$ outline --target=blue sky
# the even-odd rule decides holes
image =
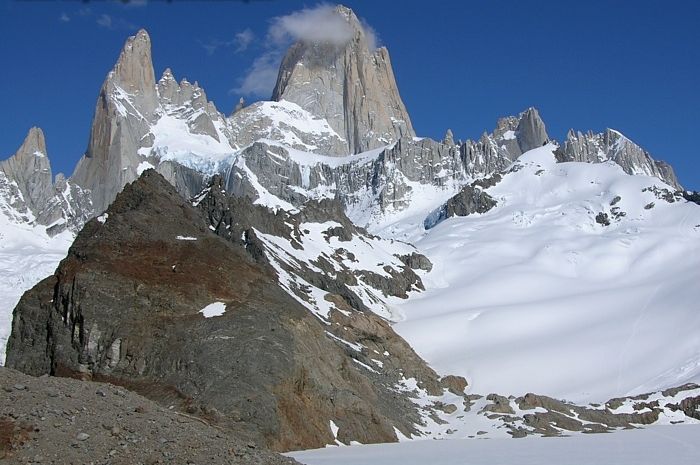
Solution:
[[[530,106],[538,107],[551,137],[562,141],[568,128],[599,131],[608,126],[620,130],[660,159],[672,162],[684,186],[700,190],[700,149],[697,142],[700,123],[700,1],[529,1],[525,0],[477,1],[345,1],[348,5],[376,31],[381,45],[388,46],[402,97],[419,135],[441,139],[448,126],[459,139],[476,138],[485,130],[492,131],[498,117],[517,113]],[[266,37],[272,19],[318,3],[294,1],[147,1],[130,5],[106,1],[5,1],[0,3],[0,96],[5,111],[0,111],[0,158],[5,158],[15,151],[32,124],[44,128],[54,171],[70,172],[86,147],[96,97],[105,75],[111,69],[127,36],[144,26],[151,34],[157,78],[169,66],[177,77],[199,82],[222,113],[229,113],[244,90],[265,94],[273,90],[242,84],[254,63],[271,65],[263,59],[274,51]],[[246,95],[248,101],[267,95]]]

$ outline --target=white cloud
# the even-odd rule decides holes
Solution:
[[[245,76],[239,80],[239,86],[230,91],[245,95],[253,95],[267,98],[271,94],[276,82],[279,64],[287,48],[292,42],[298,41],[328,43],[338,46],[342,46],[352,39],[355,32],[352,24],[341,14],[336,11],[336,6],[323,3],[312,8],[305,8],[286,15],[273,18],[267,32],[266,51],[255,60]],[[373,29],[365,22],[361,20],[360,25],[364,33],[369,50],[374,51],[377,46],[377,36]]]
[[[235,88],[230,92],[244,95],[253,95],[261,97],[269,98],[276,82],[281,58],[281,53],[275,50],[267,52],[255,59],[246,76],[239,80],[239,85]]]
[[[59,18],[60,21],[63,22],[68,22],[70,21],[70,17],[64,12],[62,12]]]
[[[142,7],[147,5],[148,4],[148,0],[116,0],[119,2],[128,7]]]
[[[211,56],[217,51],[219,47],[226,45],[226,42],[216,39],[212,39],[207,42],[198,41],[201,46],[205,49],[207,55]]]
[[[254,40],[255,36],[251,29],[249,28],[237,33],[235,36],[234,41],[235,47],[236,45],[235,53],[239,53],[245,51],[252,42]]]
[[[255,36],[251,29],[248,28],[240,32],[236,33],[232,40],[223,40],[215,38],[209,39],[206,43],[198,39],[198,43],[206,50],[207,55],[211,56],[220,48],[224,47],[226,48],[235,46],[234,53],[240,53],[246,50],[253,41]]]
[[[361,19],[361,25],[364,32],[365,38],[367,42],[368,48],[370,51],[374,51],[378,48],[379,44],[379,39],[378,35],[374,29],[363,19]]]
[[[97,19],[96,21],[99,26],[104,27],[108,29],[112,28],[112,18],[110,15],[106,14],[101,14]]]
[[[132,30],[137,29],[135,25],[127,21],[122,18],[113,16],[108,14],[101,14],[97,16],[96,23],[101,27],[112,30],[123,29],[128,30]]]
[[[279,45],[285,44],[290,40],[300,40],[312,42],[327,42],[337,45],[344,45],[353,37],[353,30],[350,24],[341,16],[336,13],[334,5],[322,4],[312,8],[305,8],[287,15],[274,18],[267,34],[273,42]]]

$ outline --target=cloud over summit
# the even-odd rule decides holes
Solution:
[[[238,80],[238,86],[231,90],[231,93],[269,98],[276,81],[279,65],[286,49],[292,43],[298,41],[321,43],[328,43],[338,46],[342,46],[348,43],[353,37],[355,33],[354,27],[343,14],[338,12],[335,5],[323,3],[311,8],[305,8],[286,15],[273,18],[267,31],[266,50],[263,54],[254,60],[246,75]],[[360,26],[363,30],[370,52],[376,49],[377,39],[374,30],[362,20]]]
[[[300,40],[310,42],[325,42],[337,45],[344,45],[351,39],[354,33],[353,29],[346,19],[337,13],[334,5],[322,4],[310,9],[306,8],[287,15],[274,18],[268,32],[269,37],[274,43],[282,45],[292,41]]]

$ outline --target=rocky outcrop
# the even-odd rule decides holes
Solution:
[[[696,204],[700,205],[700,192],[694,191],[684,191],[682,194],[684,199],[690,202],[696,203]]]
[[[598,134],[591,132],[585,133],[570,131],[559,152],[560,161],[571,161],[595,163],[610,161],[617,163],[628,174],[653,176],[658,178],[677,189],[682,189],[671,166],[663,161],[654,160],[649,153],[619,132],[612,129],[607,129],[603,132]]]
[[[479,184],[474,183],[464,187],[460,192],[451,198],[444,204],[427,218],[424,222],[425,229],[430,229],[446,219],[456,216],[466,216],[477,213],[486,213],[497,205],[496,200],[491,197]]]
[[[376,315],[354,308],[352,301],[327,291],[326,299],[338,302],[329,318],[342,324],[325,325],[278,283],[282,281],[268,261],[264,244],[256,238],[256,228],[234,229],[258,216],[255,223],[271,232],[304,233],[284,225],[286,214],[264,211],[242,198],[225,201],[218,186],[203,193],[196,208],[184,200],[161,176],[151,169],[123,190],[105,213],[87,223],[56,272],[24,295],[14,313],[12,334],[8,343],[7,365],[31,375],[49,374],[110,381],[188,413],[205,417],[207,421],[279,450],[319,447],[335,441],[383,442],[396,440],[395,427],[404,434],[414,434],[421,419],[417,406],[393,388],[403,373],[414,375],[425,388],[438,393],[442,388],[437,375]],[[392,354],[384,370],[370,359],[376,352]],[[220,316],[204,317],[203,308],[220,301]],[[330,425],[332,420],[340,428],[335,436]]]
[[[297,104],[314,115],[324,119],[346,142],[345,151],[334,155],[359,153],[391,143],[402,137],[411,137],[415,135],[408,113],[399,95],[388,52],[384,47],[374,50],[357,16],[349,9],[343,6],[337,6],[334,13],[342,18],[347,28],[347,40],[341,43],[300,41],[291,47],[282,61],[272,99],[277,101],[286,100]]]

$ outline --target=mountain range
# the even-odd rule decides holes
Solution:
[[[0,163],[0,227],[5,297],[0,302],[0,342],[7,343],[7,366],[35,376],[49,374],[118,384],[175,409],[206,419],[253,442],[281,452],[336,444],[387,442],[419,437],[523,436],[605,431],[635,425],[699,421],[700,343],[695,309],[700,211],[698,194],[683,189],[670,165],[658,160],[614,128],[597,133],[570,130],[563,142],[552,141],[536,108],[497,120],[495,129],[473,140],[457,141],[449,128],[441,141],[418,137],[399,92],[387,48],[374,49],[361,22],[351,10],[340,5],[334,10],[351,31],[342,41],[294,43],[283,58],[271,99],[237,107],[229,116],[219,111],[196,81],[177,80],[169,68],[156,81],[149,34],[143,30],[129,38],[99,91],[86,151],[70,177],[52,174],[42,129],[32,127],[18,152]]]

